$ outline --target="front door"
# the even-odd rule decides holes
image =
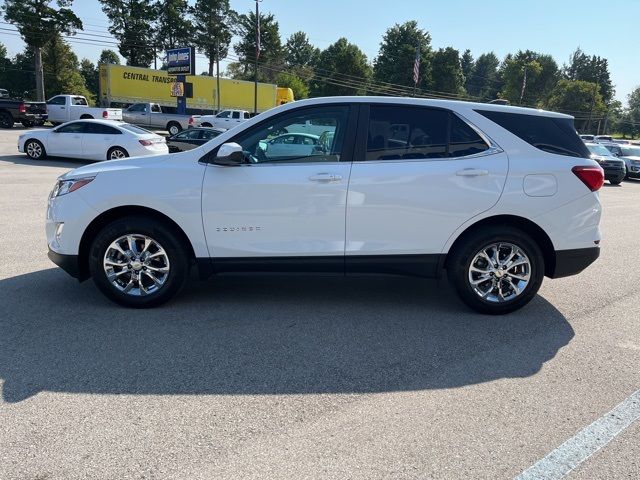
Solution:
[[[147,109],[147,104],[143,103],[140,103],[132,105],[123,112],[123,119],[125,122],[143,126],[148,126],[150,122],[150,118]]]
[[[371,262],[378,265],[388,261],[390,270],[399,272],[407,268],[414,273],[429,276],[433,273],[448,238],[466,221],[492,207],[498,201],[505,183],[508,167],[507,155],[484,139],[477,131],[454,113],[444,109],[388,104],[374,104],[362,107],[360,132],[352,169],[347,209],[346,254],[347,270],[368,269]]]
[[[343,269],[345,233],[345,212],[355,126],[355,108],[348,105],[333,105],[302,108],[276,115],[239,133],[229,141],[242,145],[247,162],[239,166],[226,166],[208,165],[204,179],[202,205],[203,222],[210,255],[214,258],[214,266],[249,258],[247,269],[260,269],[260,261],[280,263],[282,268],[313,268],[316,264],[320,270]],[[287,126],[307,120],[323,126],[331,135],[332,141],[301,154],[298,150],[280,150],[277,156],[269,155],[269,141],[286,132]]]
[[[62,96],[53,97],[47,101],[47,109],[48,119],[50,122],[61,123],[66,122],[69,117],[69,113],[66,106],[66,97]]]
[[[87,122],[79,121],[65,124],[51,131],[49,135],[46,148],[49,155],[53,156],[83,158],[83,138]]]

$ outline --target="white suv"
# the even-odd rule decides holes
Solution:
[[[177,154],[112,161],[81,167],[60,177],[49,198],[46,228],[51,260],[82,281],[90,276],[107,297],[127,307],[157,306],[173,297],[185,285],[190,267],[196,265],[202,278],[227,272],[301,271],[343,274],[374,273],[436,277],[445,270],[463,301],[480,312],[498,314],[515,310],[530,301],[540,287],[543,276],[558,277],[579,273],[599,256],[601,206],[597,191],[604,182],[603,172],[575,132],[572,117],[551,112],[487,104],[405,98],[337,97],[299,101],[270,110],[219,136],[199,148]],[[293,134],[290,152],[283,143],[277,155],[268,154],[269,140],[302,123],[323,129],[322,140],[302,154]]]

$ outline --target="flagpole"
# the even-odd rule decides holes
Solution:
[[[419,79],[420,64],[421,60],[420,44],[418,43],[416,50],[416,54],[415,58],[413,71],[414,77],[414,82],[413,97],[417,96],[416,95],[417,87]]]
[[[256,0],[256,50],[254,62],[254,115],[257,114],[257,94],[258,86],[257,88],[258,76],[258,65],[259,47],[260,49],[259,42],[260,31],[259,22],[259,0]]]

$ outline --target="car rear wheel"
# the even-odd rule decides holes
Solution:
[[[32,122],[27,120],[23,120],[21,123],[25,128],[29,128],[33,126],[35,124]]]
[[[107,156],[107,160],[111,160],[127,158],[129,156],[127,151],[121,147],[113,147],[108,151]]]
[[[34,160],[40,160],[45,158],[46,154],[45,149],[43,145],[40,141],[34,139],[30,139],[25,142],[24,149],[28,157]]]
[[[206,127],[211,128],[212,126],[213,125],[207,122],[206,122],[201,125],[204,127]]]
[[[179,123],[175,122],[170,122],[167,126],[167,131],[171,134],[169,135],[174,135],[180,132],[182,129]]]
[[[535,296],[541,285],[544,274],[544,258],[539,247],[531,237],[519,229],[504,227],[490,227],[472,233],[457,246],[448,264],[448,272],[450,279],[463,302],[473,309],[481,313],[497,315],[512,312],[524,306]]]
[[[10,113],[6,112],[0,112],[0,127],[8,129],[13,128],[13,124],[14,124],[13,118]]]
[[[108,224],[96,237],[91,247],[89,262],[90,271],[96,285],[109,299],[123,306],[138,308],[144,308],[158,306],[169,300],[182,289],[188,277],[189,267],[189,256],[177,233],[162,223],[142,217],[126,217]]]

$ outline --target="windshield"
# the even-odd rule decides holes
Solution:
[[[118,126],[133,133],[138,134],[151,134],[154,133],[150,131],[140,127],[130,124],[119,124]]]
[[[621,146],[622,156],[640,156],[640,147]]]
[[[586,146],[592,154],[603,156],[609,156],[612,154],[603,145],[595,144],[587,144]]]

